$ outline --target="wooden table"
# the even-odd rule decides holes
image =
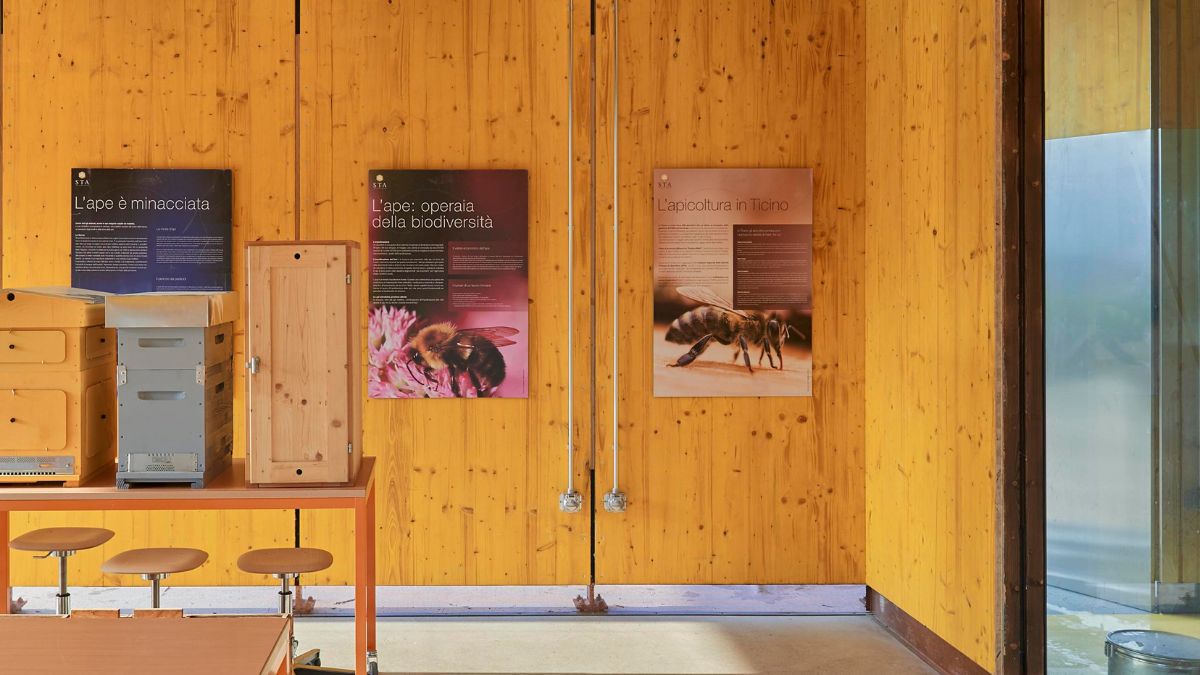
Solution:
[[[352,509],[355,514],[355,605],[356,673],[368,673],[368,651],[373,657],[376,650],[375,545],[375,525],[374,458],[364,456],[356,484],[344,487],[255,487],[246,485],[244,460],[234,459],[230,468],[201,489],[172,485],[131,487],[122,491],[115,488],[115,468],[77,487],[0,485],[0,570],[0,605],[8,612],[11,600],[9,512],[148,510],[304,509]]]
[[[0,616],[0,650],[3,672],[29,674],[89,673],[95,675],[120,675],[172,673],[178,675],[202,675],[210,673],[224,673],[244,675],[284,675],[290,672],[290,628],[287,616],[218,616],[133,618],[38,616]]]

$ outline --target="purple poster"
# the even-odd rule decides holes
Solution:
[[[370,291],[368,391],[371,398],[524,398],[528,396],[528,178],[525,170],[370,170],[368,208]]]
[[[119,293],[162,291],[226,291],[231,289],[232,206],[232,173],[228,170],[112,169],[72,168],[71,172],[72,188],[72,287]]]

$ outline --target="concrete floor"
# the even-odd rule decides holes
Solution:
[[[611,607],[609,616],[579,617],[570,600],[583,591],[582,587],[556,587],[444,587],[379,587],[377,597],[381,617],[376,625],[381,668],[384,673],[532,673],[545,674],[594,673],[689,674],[808,673],[901,675],[933,672],[864,612],[862,586],[607,586],[598,588]],[[303,650],[319,646],[325,666],[353,667],[353,592],[349,587],[305,587],[302,594],[314,613],[297,619],[297,634]],[[276,602],[274,587],[169,587],[163,590],[164,607],[185,607],[190,614],[269,612]],[[130,609],[147,605],[148,589],[141,587],[72,587],[73,607]],[[25,613],[52,613],[55,604],[53,587],[19,587],[13,595],[26,601]]]
[[[606,600],[612,614],[630,615],[789,614],[836,615],[865,613],[865,589],[862,585],[760,586],[631,585],[627,586],[598,586],[595,591]],[[379,586],[376,595],[378,616],[577,615],[572,599],[587,592],[584,586],[435,586],[415,587]],[[211,587],[165,585],[162,592],[163,607],[187,608],[188,613],[239,613],[271,611],[277,605],[276,586]],[[150,594],[145,582],[130,580],[136,585],[121,587],[72,587],[73,607],[128,610],[146,605]],[[311,613],[326,617],[353,616],[354,588],[342,586],[304,586],[302,592]],[[16,587],[12,596],[25,602],[23,612],[48,613],[56,610],[55,587]]]
[[[922,675],[934,672],[868,616],[642,617],[610,616],[606,617],[512,617],[379,619],[377,632],[381,671],[387,673],[504,673],[557,674],[576,673],[705,674],[796,673]],[[352,667],[353,624],[349,618],[310,618],[299,619],[296,633],[303,649],[320,647],[324,666]]]

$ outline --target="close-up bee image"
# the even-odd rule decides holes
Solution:
[[[444,370],[454,397],[463,397],[462,380],[465,375],[478,398],[490,397],[504,381],[507,371],[505,359],[499,348],[517,344],[511,337],[519,333],[518,329],[509,327],[459,328],[449,322],[440,322],[422,326],[414,325],[409,332],[404,350],[409,375],[422,384],[432,384]]]
[[[752,347],[759,347],[758,363],[760,367],[765,356],[770,368],[784,369],[783,346],[793,334],[804,340],[804,334],[770,312],[754,312],[735,309],[732,304],[707,287],[685,286],[676,289],[679,295],[700,305],[687,311],[670,323],[665,338],[668,342],[679,344],[692,344],[691,349],[667,366],[684,367],[691,364],[704,353],[714,341],[726,346],[734,346],[733,359],[735,363],[741,358],[747,371],[754,374],[750,354]]]

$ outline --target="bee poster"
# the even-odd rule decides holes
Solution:
[[[117,293],[192,291],[226,291],[231,289],[232,249],[232,172],[228,170],[155,169],[110,169],[72,168],[71,173],[71,281],[73,287]]]
[[[369,175],[368,235],[369,257],[368,388],[370,398],[526,398],[528,394],[528,178],[526,170],[370,170]]]
[[[812,262],[813,190],[811,169],[656,169],[654,176],[654,253],[653,362],[654,396],[661,397],[812,396]]]

